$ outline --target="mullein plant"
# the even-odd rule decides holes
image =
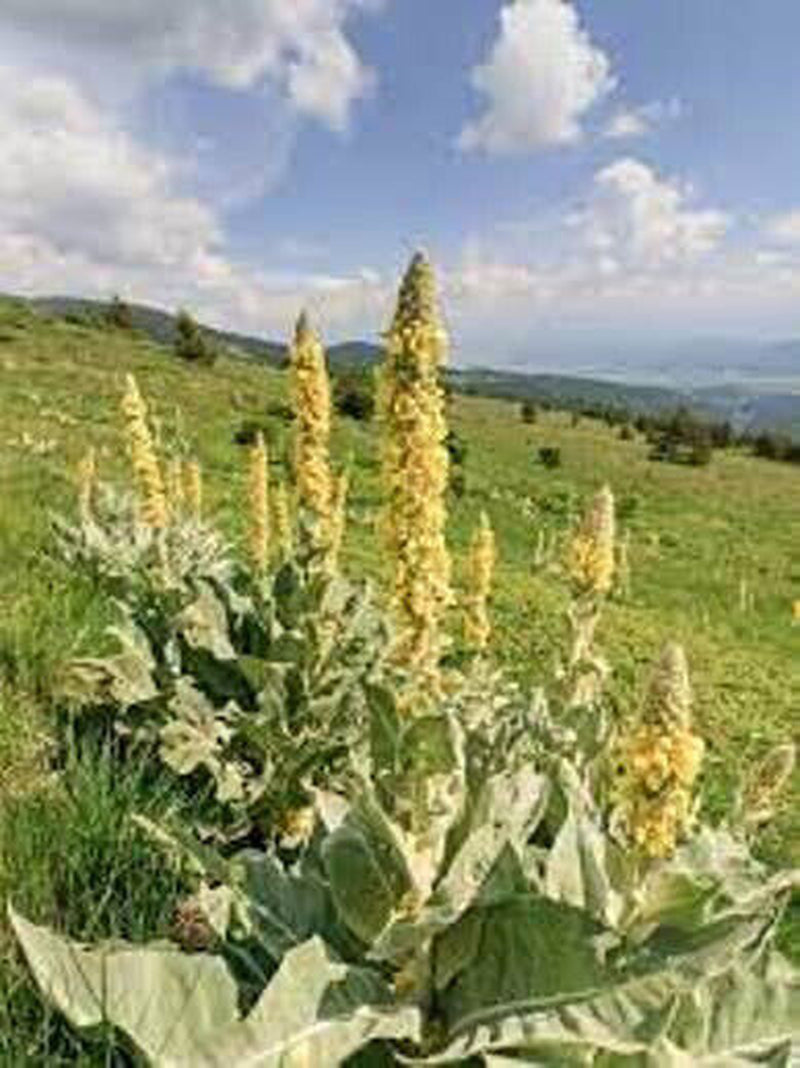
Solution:
[[[250,451],[248,482],[249,516],[249,555],[251,564],[256,574],[263,575],[269,563],[270,549],[269,497],[268,478],[268,453],[263,434],[259,432]]]
[[[191,458],[184,466],[183,470],[184,486],[184,499],[187,512],[191,519],[198,522],[202,519],[203,501],[202,470],[199,461]]]
[[[78,464],[76,475],[79,519],[84,523],[91,521],[94,510],[94,505],[97,488],[97,467],[96,452],[94,448],[90,448]]]
[[[335,530],[334,506],[336,490],[330,462],[331,404],[330,386],[323,346],[317,333],[312,329],[307,315],[303,312],[298,320],[290,353],[290,391],[295,420],[294,453],[294,475],[300,516],[311,520],[310,533],[313,542],[329,570],[332,563],[332,553]]]
[[[464,615],[464,637],[466,646],[480,656],[484,656],[488,649],[492,632],[489,610],[489,606],[497,554],[495,536],[488,517],[484,511],[470,542],[467,564],[468,591],[465,598]]]
[[[149,423],[147,407],[133,375],[127,375],[126,390],[122,403],[128,449],[133,468],[140,515],[143,523],[154,530],[160,530],[167,526],[168,510],[166,493]]]
[[[391,605],[397,629],[396,663],[410,674],[419,693],[437,694],[441,689],[440,662],[443,649],[442,622],[452,599],[450,584],[451,565],[445,539],[448,462],[444,397],[440,382],[447,349],[447,337],[438,312],[433,271],[425,255],[415,255],[401,284],[395,315],[386,336],[385,361],[379,378],[378,407],[382,430],[382,476],[386,504],[382,526],[391,566]]]
[[[628,842],[647,859],[671,857],[679,843],[690,834],[696,815],[694,789],[701,767],[704,743],[692,730],[692,692],[685,652],[680,645],[671,642],[665,648],[654,672],[638,724],[622,736],[617,744],[617,778],[614,789],[615,807],[613,822]]]
[[[566,569],[572,590],[572,600],[568,612],[571,634],[571,644],[566,664],[560,671],[568,705],[574,707],[590,706],[599,698],[609,667],[594,647],[594,637],[604,604],[614,585],[616,565],[617,544],[614,496],[609,486],[604,486],[593,498],[571,537],[566,554]]]

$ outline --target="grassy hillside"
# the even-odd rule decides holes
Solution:
[[[769,464],[734,453],[719,454],[707,470],[652,464],[644,442],[620,442],[610,429],[589,420],[574,428],[565,415],[546,414],[533,427],[521,424],[515,406],[498,400],[462,397],[454,399],[451,422],[467,444],[467,493],[453,504],[450,535],[455,552],[462,550],[481,508],[488,511],[497,530],[501,555],[496,610],[501,655],[515,673],[532,679],[558,648],[565,597],[553,566],[534,566],[539,532],[558,538],[585,496],[605,480],[613,485],[631,540],[633,593],[608,611],[601,639],[615,666],[614,686],[621,702],[630,701],[631,680],[670,635],[684,642],[691,653],[701,726],[710,743],[709,804],[718,804],[737,771],[762,754],[771,742],[797,731],[797,696],[800,691],[800,631],[791,624],[791,603],[800,597],[797,502],[800,496],[800,473],[789,465]],[[121,477],[126,471],[117,412],[125,372],[134,371],[162,422],[165,445],[180,426],[204,464],[209,509],[234,537],[240,532],[244,458],[233,437],[245,420],[265,421],[273,440],[274,463],[285,453],[290,428],[266,408],[284,397],[285,376],[269,368],[226,359],[210,370],[183,366],[150,340],[58,322],[42,321],[22,306],[7,302],[0,307],[0,491],[4,503],[0,523],[0,779],[6,792],[24,787],[47,717],[49,691],[64,656],[95,649],[106,621],[104,607],[50,555],[49,514],[72,508],[72,471],[89,443],[98,447],[104,474]],[[336,457],[351,468],[354,481],[347,552],[351,562],[379,576],[380,561],[372,517],[379,500],[374,431],[366,425],[347,421],[337,429]],[[564,466],[548,472],[536,460],[542,444],[561,448]],[[789,808],[771,842],[774,849],[790,849]]]

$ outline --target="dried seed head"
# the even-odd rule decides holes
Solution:
[[[251,561],[256,572],[263,572],[267,568],[269,556],[268,465],[268,456],[263,434],[259,432],[250,453],[249,476],[248,488],[249,492],[250,532],[249,544]]]
[[[607,594],[610,590],[614,580],[616,529],[614,496],[610,488],[606,485],[593,499],[569,546],[567,562],[568,572],[580,593]]]
[[[793,773],[796,761],[796,746],[792,743],[786,743],[774,748],[758,766],[745,784],[740,805],[742,818],[746,826],[754,828],[766,823],[773,818],[781,794],[789,782]]]
[[[167,523],[167,500],[148,421],[147,407],[140,393],[135,378],[128,374],[125,394],[122,403],[122,409],[125,420],[129,452],[133,466],[136,487],[140,502],[141,516],[145,524],[155,529],[163,529]]]

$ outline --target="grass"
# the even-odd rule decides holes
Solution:
[[[60,666],[68,656],[99,650],[110,609],[94,587],[53,558],[48,516],[73,508],[73,471],[89,444],[97,447],[103,477],[127,478],[118,411],[126,373],[133,372],[159,420],[165,450],[182,438],[203,464],[207,510],[232,539],[241,539],[246,463],[233,434],[248,419],[268,424],[276,475],[284,466],[291,429],[267,408],[285,399],[285,375],[244,361],[222,360],[213,368],[188,367],[145,339],[37,318],[14,303],[0,303],[0,728],[0,898],[76,936],[154,937],[164,933],[180,884],[147,844],[129,837],[127,814],[167,801],[132,774],[129,782],[112,782],[104,754],[76,756],[59,786],[48,778],[48,739]],[[487,510],[497,533],[500,556],[494,611],[497,656],[516,675],[531,682],[548,673],[563,636],[566,594],[552,564],[533,564],[539,532],[561,539],[581,502],[606,480],[613,487],[631,537],[632,593],[608,605],[599,639],[614,669],[611,691],[623,710],[633,710],[648,666],[668,637],[683,641],[689,653],[696,691],[698,727],[710,746],[705,787],[706,806],[716,815],[724,812],[737,778],[773,744],[797,733],[800,684],[800,630],[791,624],[791,603],[800,597],[800,471],[733,452],[717,454],[708,469],[652,464],[643,441],[625,442],[601,423],[545,412],[534,425],[524,425],[513,404],[478,398],[455,398],[450,421],[467,445],[467,493],[452,503],[449,537],[458,562],[481,510]],[[101,1036],[92,1047],[79,1046],[40,1008],[0,923],[0,1063],[10,1064],[123,1063]],[[379,496],[375,430],[347,420],[336,429],[335,457],[351,469],[352,489],[345,557],[348,568],[382,578],[382,558],[373,530]],[[797,781],[761,845],[769,860],[800,863]],[[537,462],[538,449],[546,444],[562,449],[563,467],[549,472]],[[797,924],[785,936],[797,939]]]

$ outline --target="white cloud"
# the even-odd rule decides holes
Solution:
[[[732,222],[727,214],[715,209],[698,209],[690,207],[690,190],[676,182],[659,176],[648,164],[626,156],[605,167],[595,175],[594,188],[585,209],[574,217],[573,222],[580,230],[588,248],[607,266],[616,263],[629,270],[648,271],[688,263],[716,249]]]
[[[218,0],[139,0],[121,3],[96,0],[5,0],[0,8],[0,29],[21,34],[45,48],[51,65],[63,61],[74,75],[83,67],[87,78],[93,76],[89,66],[96,61],[108,64],[114,77],[163,77],[175,71],[186,70],[200,74],[213,84],[235,90],[256,89],[265,79],[280,89],[295,110],[339,130],[346,128],[353,104],[370,92],[375,74],[362,62],[346,34],[346,22],[354,12],[379,7],[377,0],[240,0],[223,6]]]
[[[365,321],[375,322],[387,296],[381,278],[366,270],[344,277],[309,275],[275,277],[231,260],[226,250],[221,226],[214,212],[199,200],[175,193],[175,169],[170,160],[138,145],[67,80],[16,69],[0,72],[0,290],[25,293],[75,293],[107,297],[112,291],[170,308],[187,304],[212,322],[241,329],[285,332],[301,305],[309,304],[330,329],[349,331]]]
[[[768,238],[783,245],[800,245],[800,209],[774,216],[766,221],[764,232]]]
[[[657,126],[678,119],[683,113],[683,105],[679,99],[673,98],[667,101],[656,101],[636,107],[622,108],[613,115],[602,133],[605,138],[618,140],[631,139],[652,134]]]
[[[472,83],[487,99],[486,109],[478,119],[464,127],[458,143],[465,150],[481,149],[491,153],[519,153],[577,141],[582,135],[582,121],[587,111],[613,88],[615,83],[608,57],[594,45],[581,25],[576,9],[567,0],[512,0],[502,9],[500,32],[485,63],[472,71]]]

